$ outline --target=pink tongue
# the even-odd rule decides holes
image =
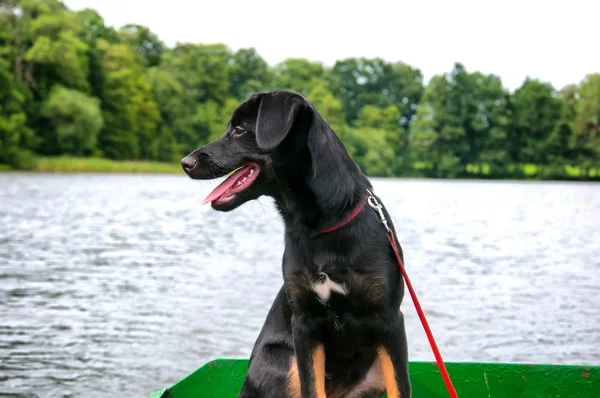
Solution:
[[[236,172],[225,180],[210,193],[204,200],[201,204],[205,204],[215,200],[222,196],[225,192],[235,184],[240,177],[248,172],[251,166],[246,166]]]

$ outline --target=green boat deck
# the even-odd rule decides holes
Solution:
[[[445,364],[460,398],[600,398],[600,366],[551,365],[499,363],[450,363]],[[248,359],[218,359],[208,363],[170,387],[162,388],[151,393],[149,398],[236,398],[240,390],[247,371]],[[409,369],[413,392],[413,398],[445,398],[449,397],[437,364],[429,362],[410,362]]]

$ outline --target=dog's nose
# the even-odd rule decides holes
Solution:
[[[181,164],[184,170],[187,171],[193,169],[197,162],[197,160],[196,159],[191,157],[192,156],[186,156],[181,160]]]

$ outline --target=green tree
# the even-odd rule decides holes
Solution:
[[[322,63],[316,62],[312,62],[303,58],[289,58],[284,61],[276,65],[274,69],[274,76],[273,89],[293,90],[305,96],[310,93],[312,89],[321,84],[327,77],[328,72]]]
[[[24,85],[20,91],[24,96],[23,108],[27,116],[27,126],[35,132],[31,145],[41,153],[55,149],[44,147],[44,138],[51,129],[41,111],[42,103],[48,98],[51,88],[56,84],[85,91],[90,88],[87,81],[88,63],[86,55],[87,45],[78,37],[83,29],[80,19],[58,0],[23,0],[21,1],[8,1],[3,4],[9,4],[5,10],[9,10],[5,15],[8,19],[9,23],[5,31],[12,42],[6,58],[14,65],[14,74],[16,79]]]
[[[344,122],[344,115],[341,102],[331,93],[326,86],[325,82],[321,81],[315,85],[307,95],[307,99],[311,101],[324,119],[336,133],[340,135],[343,141],[345,131]]]
[[[511,117],[509,106],[509,94],[504,88],[499,77],[493,74],[487,75],[478,72],[470,74],[470,93],[466,97],[472,101],[469,108],[471,112],[465,123],[469,148],[468,162],[481,171],[489,165],[497,174],[508,163],[508,151],[506,140],[508,136]]]
[[[159,65],[165,46],[155,33],[151,32],[147,27],[134,24],[127,24],[118,31],[121,42],[129,46],[145,67],[151,67]]]
[[[410,167],[408,152],[408,133],[399,125],[398,120],[402,117],[399,109],[394,105],[390,105],[384,108],[380,108],[372,105],[365,105],[361,110],[353,125],[363,131],[370,129],[376,129],[385,132],[384,137],[387,146],[389,146],[394,155],[391,161],[390,166],[394,174],[401,174],[403,170]]]
[[[573,165],[576,158],[576,154],[574,138],[576,110],[577,104],[579,97],[579,87],[575,84],[571,84],[564,87],[558,92],[558,96],[561,102],[561,114],[549,138],[548,159],[551,166],[551,171],[554,176],[561,177],[567,165]]]
[[[393,104],[385,108],[380,108],[373,105],[365,105],[361,110],[357,118],[354,123],[355,126],[361,128],[375,128],[390,131],[398,130],[401,128],[396,124],[399,115],[399,111]]]
[[[449,102],[445,97],[451,89],[449,83],[444,75],[437,75],[432,78],[425,90],[422,102],[417,111],[415,123],[411,126],[410,137],[411,156],[418,169],[425,169],[429,175],[454,177],[459,169],[460,160],[459,153],[464,150],[464,131],[456,125],[451,125],[452,115],[447,108]]]
[[[521,163],[548,164],[550,148],[555,145],[550,141],[558,136],[553,134],[561,117],[563,104],[556,94],[555,90],[550,84],[541,82],[537,80],[526,79],[522,86],[513,93],[511,100],[513,118],[509,137],[511,158],[514,162]]]
[[[179,44],[173,50],[166,53],[163,62],[162,66],[171,72],[184,87],[194,105],[212,100],[220,104],[224,104],[229,92],[228,67],[231,56],[229,49],[224,44]]]
[[[5,0],[0,2],[0,56],[9,63],[9,70],[12,70],[15,77],[20,81],[22,80],[23,56],[24,51],[23,40],[23,18],[18,15],[20,11],[17,0]],[[10,64],[14,62],[14,69]]]
[[[366,105],[372,105],[383,108],[393,104],[400,112],[397,124],[407,130],[416,112],[423,90],[422,75],[419,70],[400,62],[393,64],[386,62],[380,58],[369,59],[365,58],[349,58],[336,62],[332,70],[330,79],[334,92],[338,93],[346,111],[346,121],[351,123],[358,118],[361,109]]]
[[[424,91],[423,78],[422,74],[420,70],[402,62],[392,63],[392,71],[391,82],[388,89],[384,89],[384,94],[388,95],[391,102],[397,107],[401,114],[400,125],[405,131],[409,130],[410,126],[414,119],[419,103]]]
[[[345,136],[345,144],[350,154],[360,167],[364,173],[371,176],[382,177],[389,177],[394,175],[393,167],[394,153],[386,139],[386,131],[381,129],[365,128],[350,128]]]
[[[492,75],[485,75],[478,72],[468,73],[462,64],[457,63],[449,74],[434,76],[426,89],[411,132],[411,145],[416,159],[442,176],[455,176],[464,173],[468,165],[477,165],[481,169],[484,165],[502,166],[506,160],[507,154],[505,144],[510,117],[508,106],[508,95],[503,88],[499,77]]]
[[[102,63],[102,52],[98,47],[98,41],[103,40],[109,43],[116,44],[120,41],[117,33],[113,28],[105,26],[104,20],[95,10],[89,9],[85,9],[77,13],[83,27],[83,29],[80,34],[80,38],[86,43],[87,47],[86,55],[88,59],[89,69],[87,79],[90,86],[91,95],[99,98],[103,98],[104,79],[104,75]]]
[[[176,108],[170,108],[169,128],[179,145],[181,154],[189,153],[201,143],[205,143],[207,135],[197,128],[197,120],[198,106],[211,101],[215,103],[215,109],[222,107],[227,101],[229,89],[228,70],[231,55],[227,47],[221,44],[205,45],[181,44],[173,49],[165,52],[163,56],[163,61],[159,68],[163,71],[167,72],[177,81],[179,93]]]
[[[0,57],[0,164],[7,164],[17,168],[28,168],[34,165],[33,156],[29,149],[33,136],[33,131],[26,125],[27,117],[23,109],[23,105],[25,101],[25,97],[19,89],[19,85],[14,75],[10,72],[11,64]]]
[[[160,122],[160,114],[157,106],[152,97],[152,90],[145,75],[130,49],[125,44],[111,44],[102,40],[97,45],[102,54],[102,63],[104,79],[104,85],[102,102],[104,126],[98,140],[99,148],[105,156],[115,159],[133,159],[137,158],[152,159],[158,157],[157,148],[154,142],[158,136],[158,126]]]
[[[272,76],[268,65],[264,59],[258,54],[254,48],[242,48],[233,54],[229,67],[228,73],[229,77],[229,95],[234,98],[241,100],[245,98],[251,93],[268,89]]]
[[[331,68],[304,58],[289,58],[271,68],[254,48],[243,48],[233,52],[223,43],[204,44],[182,43],[170,49],[147,27],[130,23],[118,29],[106,26],[102,17],[92,9],[72,12],[59,0],[0,0],[0,161],[20,167],[31,167],[34,153],[106,156],[115,159],[154,159],[172,161],[222,134],[231,112],[252,92],[273,89],[290,89],[307,96],[346,145],[365,173],[375,176],[401,175],[415,168],[432,177],[452,177],[475,173],[502,176],[515,170],[514,164],[535,163],[539,178],[561,178],[581,171],[579,178],[594,177],[600,161],[600,74],[596,73],[557,92],[550,84],[528,79],[511,95],[503,88],[499,76],[468,71],[458,62],[449,73],[434,76],[425,88],[421,70],[402,62],[388,62],[380,58],[350,58],[339,60]],[[531,175],[532,166],[522,167],[519,172]]]
[[[576,105],[575,132],[573,139],[575,148],[577,152],[577,161],[585,170],[586,175],[589,168],[600,166],[600,73],[587,75],[580,84],[579,93],[579,99]]]
[[[159,67],[153,67],[148,70],[148,79],[152,88],[153,98],[157,105],[161,115],[160,134],[158,157],[159,160],[170,160],[178,158],[183,152],[173,132],[182,128],[181,123],[186,120],[182,117],[182,112],[185,108],[182,102],[183,87],[170,72]]]
[[[71,88],[88,89],[88,84],[86,79],[88,68],[86,53],[87,45],[78,37],[83,27],[81,21],[76,14],[65,9],[61,2],[51,0],[37,1],[29,0],[21,2],[23,16],[28,22],[25,37],[29,48],[24,55],[25,67],[25,79],[28,85],[35,88],[42,96],[47,95],[54,84],[59,83]]]
[[[49,96],[42,106],[42,113],[48,120],[54,130],[44,139],[46,148],[54,148],[57,152],[52,154],[67,154],[85,156],[92,155],[96,145],[98,134],[103,125],[103,120],[100,107],[100,100],[89,96],[79,91],[56,85],[51,91]]]

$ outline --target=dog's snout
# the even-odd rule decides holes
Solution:
[[[193,169],[197,162],[197,159],[193,157],[188,155],[181,160],[181,164],[184,170],[187,171]]]

